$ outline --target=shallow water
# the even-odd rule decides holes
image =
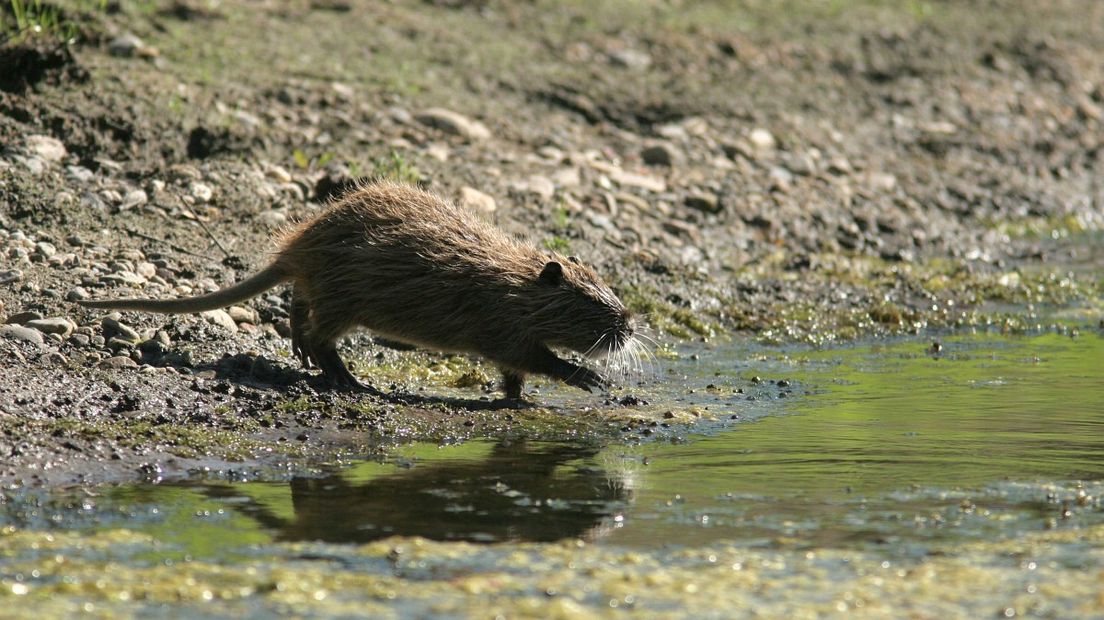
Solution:
[[[384,459],[269,483],[211,480],[8,493],[0,509],[0,592],[54,612],[141,610],[152,615],[249,613],[552,616],[643,610],[658,616],[812,615],[847,611],[878,616],[1032,615],[1070,617],[1104,615],[1104,505],[1104,339],[1098,329],[1027,336],[966,335],[892,341],[824,351],[764,348],[745,343],[702,345],[665,362],[662,382],[633,390],[648,410],[697,411],[702,420],[688,436],[685,427],[643,424],[626,431],[627,442],[577,444],[481,442],[398,446]],[[579,398],[568,391],[546,390],[543,397],[567,409]]]

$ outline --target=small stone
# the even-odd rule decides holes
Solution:
[[[74,333],[69,337],[68,342],[75,347],[81,348],[89,345],[91,341],[91,337],[86,334],[80,333]]]
[[[120,210],[127,210],[145,205],[148,201],[148,195],[143,189],[136,189],[129,192],[123,197],[119,206]]]
[[[110,53],[117,56],[128,57],[136,55],[145,45],[141,39],[132,33],[125,33],[111,40],[108,45],[108,49]]]
[[[0,271],[0,285],[8,284],[20,281],[23,279],[23,272],[18,269],[11,269]]]
[[[755,128],[750,133],[748,137],[749,141],[756,149],[763,150],[770,150],[774,149],[776,145],[776,141],[773,135],[767,130],[763,128]]]
[[[536,195],[545,200],[549,200],[555,195],[555,185],[552,180],[545,176],[541,175],[531,175],[524,184],[528,191]]]
[[[30,321],[44,319],[43,315],[34,311],[24,311],[13,314],[6,318],[4,322],[7,324],[15,324],[22,325]]]
[[[232,332],[238,331],[237,325],[228,312],[221,309],[217,309],[199,313],[210,323],[222,327]]]
[[[698,193],[687,196],[684,201],[687,207],[709,213],[718,213],[723,210],[723,206],[717,196],[711,193]]]
[[[101,322],[101,326],[103,333],[103,338],[108,339],[119,338],[129,342],[137,342],[142,338],[137,331],[116,319],[109,317],[105,317]]]
[[[769,175],[772,189],[780,191],[785,191],[789,189],[793,180],[793,174],[785,168],[776,166],[771,168]]]
[[[657,193],[666,191],[666,184],[664,180],[649,176],[627,172],[622,170],[615,170],[610,173],[610,179],[621,186],[635,187],[641,189]]]
[[[59,162],[66,157],[67,153],[65,145],[59,140],[50,136],[35,134],[25,138],[25,145],[28,150],[40,159],[50,163],[55,163]]]
[[[830,159],[827,166],[828,172],[838,175],[845,175],[850,173],[854,170],[848,159],[842,156],[837,156]]]
[[[641,70],[649,68],[652,63],[652,57],[645,52],[633,49],[621,49],[609,53],[609,57],[612,64],[636,70]]]
[[[142,355],[143,360],[155,360],[164,356],[169,350],[168,345],[157,338],[152,338],[139,343],[138,348]]]
[[[0,327],[0,337],[34,344],[39,346],[43,345],[44,341],[42,333],[31,328],[20,325],[4,325]]]
[[[90,298],[90,293],[84,288],[79,286],[71,289],[69,291],[66,295],[66,300],[73,302],[84,300]]]
[[[292,177],[286,169],[277,165],[268,165],[265,169],[266,174],[280,183],[288,183],[292,182]]]
[[[677,161],[681,160],[681,154],[672,145],[665,143],[655,143],[642,149],[640,155],[642,160],[649,165],[665,166],[669,167],[674,166]]]
[[[487,127],[479,122],[453,111],[441,108],[431,108],[417,113],[415,118],[423,124],[440,130],[446,133],[460,136],[474,140],[483,140],[491,137],[491,133]]]
[[[245,323],[256,323],[256,318],[254,312],[250,309],[240,306],[232,306],[227,309],[227,313],[236,324]]]
[[[115,273],[107,274],[100,277],[100,280],[107,283],[129,285],[130,286],[139,286],[144,284],[148,281],[141,276],[133,272],[125,270],[121,270]]]
[[[259,221],[265,226],[269,228],[279,228],[285,225],[288,220],[286,213],[280,210],[270,210],[261,212],[257,217]]]
[[[135,368],[139,365],[134,360],[127,356],[123,356],[114,356],[103,360],[99,362],[98,367],[102,369],[114,369]]]
[[[89,169],[85,167],[77,165],[66,166],[67,175],[73,180],[82,183],[91,183],[95,177],[94,173]]]
[[[57,254],[57,248],[53,244],[43,241],[35,244],[36,253],[41,256],[48,258]]]
[[[67,337],[72,333],[76,326],[72,321],[64,317],[54,317],[50,318],[32,320],[25,323],[26,326],[47,334],[58,334],[63,338]]]
[[[141,277],[148,279],[152,278],[157,275],[157,267],[152,263],[146,261],[142,261],[137,264],[135,271]]]
[[[492,214],[497,208],[494,198],[472,187],[465,186],[460,189],[460,205],[475,212],[485,214]]]
[[[129,351],[135,347],[135,342],[118,337],[114,337],[106,341],[106,347],[113,352],[118,353],[126,351]]]
[[[870,187],[874,189],[889,192],[896,189],[898,181],[896,175],[885,173],[874,172],[867,175],[867,181]]]
[[[439,143],[433,143],[426,148],[426,154],[430,157],[441,162],[446,162],[449,158],[450,154],[450,150],[447,145]]]
[[[565,188],[576,187],[581,184],[581,177],[579,169],[574,167],[567,167],[556,171],[552,174],[551,179],[556,186]]]
[[[201,204],[210,202],[213,197],[213,190],[209,185],[198,182],[192,182],[189,187],[189,193],[197,202]]]
[[[68,364],[68,358],[59,352],[55,351],[51,351],[40,357],[41,361],[48,365],[55,366],[63,366]]]
[[[40,176],[45,173],[48,165],[46,161],[39,157],[35,156],[25,157],[16,155],[13,159],[20,164],[29,172],[31,176]]]

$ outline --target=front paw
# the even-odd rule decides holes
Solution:
[[[587,368],[580,367],[571,374],[566,381],[567,384],[584,390],[588,392],[592,392],[596,390],[605,391],[609,385],[606,379],[597,373]]]

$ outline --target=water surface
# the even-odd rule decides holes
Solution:
[[[235,483],[214,479],[58,491],[9,491],[0,507],[0,591],[36,600],[54,610],[111,609],[123,592],[148,598],[148,610],[187,612],[197,596],[209,613],[340,613],[337,602],[378,605],[378,613],[453,615],[496,613],[545,616],[553,603],[571,602],[580,613],[639,608],[661,615],[692,613],[728,617],[717,605],[726,600],[728,612],[784,614],[915,608],[925,614],[1093,615],[1104,610],[1104,601],[1092,589],[1104,572],[1104,338],[1092,327],[1026,336],[969,335],[901,340],[829,350],[763,348],[740,342],[697,346],[666,362],[662,382],[632,391],[650,409],[697,410],[705,422],[695,427],[647,425],[625,429],[627,441],[566,444],[482,441],[446,446],[417,444],[396,447],[385,458],[276,481]],[[126,567],[143,586],[85,587],[108,566]],[[280,588],[302,585],[305,574],[312,580],[305,601],[287,600]],[[209,589],[228,570],[244,585],[230,592]],[[545,396],[567,408],[577,396],[551,389]],[[417,596],[402,583],[436,584]],[[695,595],[713,588],[713,605]],[[740,589],[743,579],[753,579],[760,589]],[[470,587],[496,593],[474,599]]]

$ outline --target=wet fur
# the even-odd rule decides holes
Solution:
[[[339,337],[360,326],[388,339],[439,351],[476,353],[496,363],[503,372],[506,396],[519,398],[527,373],[546,374],[588,391],[605,386],[602,376],[560,358],[551,351],[556,348],[607,354],[621,349],[633,338],[633,323],[629,311],[591,268],[553,253],[542,252],[509,236],[465,210],[424,191],[400,184],[380,182],[357,188],[317,216],[282,235],[273,264],[239,284],[208,295],[178,300],[105,300],[82,303],[87,306],[176,313],[205,311],[245,300],[285,280],[292,283],[291,325],[293,348],[306,367],[317,365],[334,386],[359,386],[335,352]]]

